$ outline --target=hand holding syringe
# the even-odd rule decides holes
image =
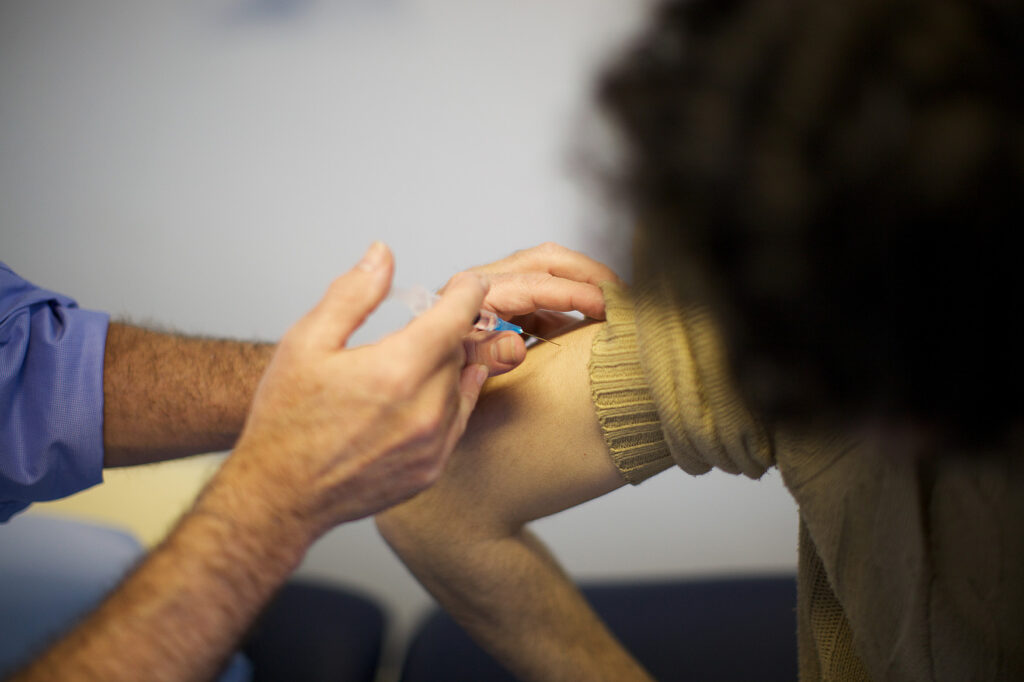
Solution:
[[[411,287],[392,287],[388,297],[402,302],[417,316],[427,311],[441,298],[420,285],[415,285]],[[519,334],[526,334],[543,341],[557,345],[557,343],[524,331],[522,327],[503,320],[491,311],[481,309],[474,323],[474,328],[481,331],[512,331]]]

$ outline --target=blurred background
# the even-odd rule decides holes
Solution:
[[[621,0],[490,1],[450,0],[85,0],[0,1],[0,260],[34,283],[74,296],[83,307],[107,310],[116,318],[187,333],[273,340],[314,303],[332,278],[350,267],[375,238],[389,243],[397,257],[396,284],[438,287],[454,272],[550,239],[614,264],[629,278],[627,222],[601,195],[582,168],[609,152],[589,99],[593,76],[642,22],[650,3]],[[577,578],[629,580],[794,569],[796,562],[796,509],[774,471],[758,482],[716,473],[693,479],[675,470],[534,525]],[[76,516],[125,528],[150,545],[159,541],[224,455],[213,454],[185,461],[109,472],[105,484],[63,501],[37,505],[28,513]],[[388,608],[392,652],[431,602],[379,539],[370,520],[337,528],[314,546],[299,575],[369,594]],[[355,342],[370,342],[405,322],[408,314],[390,304],[372,318]]]

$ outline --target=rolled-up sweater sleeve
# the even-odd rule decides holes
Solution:
[[[774,462],[771,440],[739,399],[730,380],[721,339],[712,318],[701,309],[688,309],[676,303],[669,287],[650,287],[636,294],[612,283],[604,284],[607,320],[594,339],[589,367],[592,397],[609,453],[627,481],[636,484],[674,464],[696,476],[713,468],[758,479]]]
[[[105,313],[80,309],[71,298],[32,285],[0,262],[0,523],[36,501],[60,498],[101,482],[103,458],[103,361],[109,318]]]

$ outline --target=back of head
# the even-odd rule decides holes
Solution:
[[[1023,420],[1022,364],[1013,330],[1024,291],[1014,237],[1024,224],[1024,22],[1019,3],[948,0],[697,0],[663,5],[650,32],[604,78],[599,97],[626,138],[628,156],[622,185],[639,221],[638,271],[670,275],[683,301],[712,306],[723,320],[736,379],[760,414],[774,422],[875,413],[904,416],[940,427],[952,438],[975,444],[996,439]]]

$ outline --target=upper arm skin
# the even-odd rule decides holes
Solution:
[[[543,544],[523,525],[606,493],[626,483],[608,454],[591,399],[588,365],[592,339],[600,326],[592,323],[558,337],[559,346],[542,343],[531,349],[520,368],[489,381],[467,428],[439,481],[413,499],[375,517],[380,532],[412,572],[467,632],[519,679],[541,681],[575,679],[615,682],[652,679],[606,628]]]
[[[523,364],[516,370],[489,380],[463,437],[453,453],[439,482],[410,501],[377,518],[387,539],[390,519],[400,519],[424,532],[443,532],[454,524],[463,532],[502,536],[514,533],[526,523],[576,505],[614,490],[626,483],[609,457],[591,399],[588,370],[591,342],[600,325],[588,322],[558,337],[559,346],[543,342],[532,348]]]

